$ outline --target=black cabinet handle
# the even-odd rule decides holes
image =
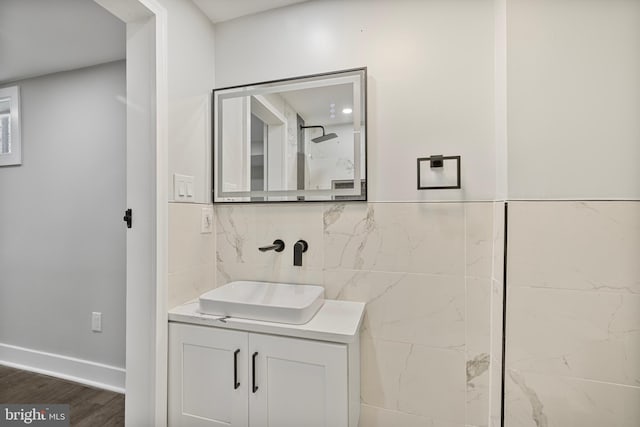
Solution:
[[[234,390],[239,388],[240,384],[237,379],[237,357],[240,351],[240,349],[236,349],[234,353]]]
[[[258,390],[258,386],[256,384],[256,357],[258,356],[258,352],[254,352],[252,356],[252,386],[253,392],[254,394]]]

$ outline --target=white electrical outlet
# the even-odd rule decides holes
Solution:
[[[97,332],[102,332],[102,313],[100,312],[92,312],[92,323],[91,321],[92,327],[92,331]]]
[[[201,234],[212,233],[213,231],[213,207],[202,207],[201,222]]]

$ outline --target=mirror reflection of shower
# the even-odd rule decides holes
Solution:
[[[315,143],[318,143],[337,138],[337,134],[336,133],[332,133],[326,134],[324,126],[316,125],[314,126],[300,126],[300,129],[318,128],[322,129],[322,136],[316,137],[317,138],[312,138],[311,141]]]
[[[250,174],[250,187],[252,191],[264,191],[267,187],[267,181],[268,177],[267,170],[267,155],[268,151],[267,147],[268,139],[268,125],[255,115],[251,114],[251,142],[250,165],[251,169]],[[251,197],[251,201],[263,201],[265,197]]]
[[[360,183],[366,179],[366,102],[365,97],[366,69],[355,69],[278,81],[214,90],[214,110],[213,114],[214,198],[215,202],[266,202],[335,200],[336,194],[349,200],[362,200],[363,193]],[[351,187],[341,181],[352,181]]]

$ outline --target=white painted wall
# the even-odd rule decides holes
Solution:
[[[495,200],[506,200],[508,197],[508,165],[507,116],[507,0],[494,0],[495,13],[494,24],[494,95],[495,99],[494,104],[494,115],[496,186]]]
[[[364,66],[368,67],[369,108],[368,112],[370,201],[494,200],[496,186],[494,126],[494,2],[487,0],[437,1],[402,0],[398,1],[357,1],[328,0],[304,3],[216,24],[215,47],[215,84],[220,87]],[[416,158],[432,154],[463,155],[462,190],[416,191]]]
[[[167,9],[167,18],[169,98],[169,165],[169,200],[174,200],[173,187],[173,173],[195,176],[195,201],[201,203],[210,201],[211,175],[211,92],[214,87],[214,26],[209,20],[191,1],[179,0],[159,0],[160,4]]]
[[[125,361],[125,228],[121,218],[125,207],[125,61],[117,62],[21,81],[23,160],[22,167],[0,167],[0,343],[68,356],[122,368]],[[103,333],[91,332],[91,311],[103,312]]]
[[[508,47],[508,92],[509,196],[513,199],[636,199],[640,198],[640,83],[640,0],[595,0],[583,1],[559,0],[510,0],[507,5]]]

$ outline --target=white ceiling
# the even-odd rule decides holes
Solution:
[[[341,112],[345,108],[353,108],[353,84],[341,84],[341,85],[304,89],[279,93],[286,101],[305,121],[306,125],[321,125],[328,126],[354,122],[351,114],[345,114]],[[331,109],[334,108],[333,118],[331,118]]]
[[[92,0],[0,0],[0,83],[7,82],[124,59],[126,55],[126,36],[124,24]],[[215,23],[243,16],[302,2],[308,0],[193,0],[196,5]]]
[[[206,14],[213,23],[216,23],[233,19],[239,17],[256,13],[289,5],[303,2],[308,0],[193,0],[196,5]]]
[[[5,82],[109,62],[125,58],[126,37],[124,24],[92,0],[0,0],[0,82]]]

